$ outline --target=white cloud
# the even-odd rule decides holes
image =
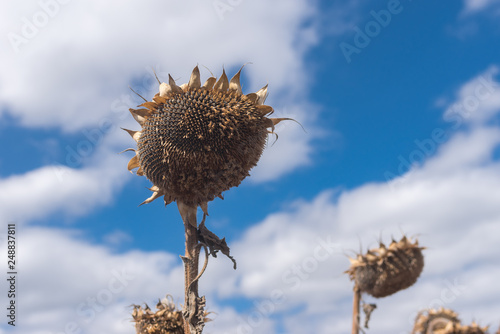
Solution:
[[[500,129],[496,127],[482,127],[470,133],[464,132],[455,134],[452,139],[448,142],[446,146],[439,148],[438,153],[439,158],[429,160],[426,164],[426,175],[433,173],[433,175],[440,176],[446,173],[461,171],[468,168],[477,166],[490,161],[492,157],[492,148],[499,144],[500,140]]]
[[[487,70],[460,87],[456,95],[456,101],[447,108],[444,114],[445,119],[453,122],[455,127],[464,123],[468,124],[473,123],[480,123],[490,119],[500,111],[500,82],[495,77],[499,72],[498,66],[490,66]]]
[[[274,333],[276,329],[274,322],[270,319],[256,312],[246,315],[238,314],[233,308],[225,307],[220,308],[216,307],[209,310],[213,313],[208,316],[214,321],[208,322],[205,327],[204,333],[211,334],[217,333],[218,334],[251,333],[257,326],[260,333]]]
[[[124,243],[132,241],[133,238],[129,234],[124,232],[120,230],[117,230],[105,235],[103,239],[105,243],[110,245],[111,246],[116,246],[124,244]]]
[[[114,151],[110,150],[107,144],[92,147],[94,153],[81,168],[71,168],[62,163],[56,163],[35,169],[24,174],[11,176],[0,180],[0,208],[0,220],[5,221],[15,221],[19,223],[24,223],[37,219],[41,219],[51,214],[58,213],[71,217],[84,215],[98,206],[110,203],[114,195],[130,176],[126,169],[127,159],[124,155],[119,155]],[[86,157],[76,154],[77,159],[83,162]]]

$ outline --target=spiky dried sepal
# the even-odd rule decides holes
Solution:
[[[424,334],[431,333],[435,332],[439,330],[444,330],[448,324],[459,324],[460,322],[458,314],[453,311],[449,309],[439,308],[438,310],[434,309],[426,310],[419,312],[415,320],[414,327],[411,334]]]
[[[150,101],[142,104],[143,109],[131,110],[132,115],[142,127],[140,133],[127,130],[138,143],[137,156],[129,165],[129,170],[139,165],[141,172],[156,186],[156,194],[164,194],[165,205],[177,200],[190,205],[200,205],[221,196],[222,192],[239,185],[257,163],[263,151],[267,138],[269,128],[274,129],[274,125],[284,119],[272,119],[267,117],[274,111],[272,107],[263,105],[267,94],[267,85],[256,93],[242,95],[240,80],[240,71],[229,81],[224,71],[218,80],[212,77],[201,86],[199,70],[196,66],[188,83],[178,87],[170,75],[168,83],[160,83],[160,92]]]
[[[403,237],[399,242],[394,241],[387,247],[381,242],[379,248],[371,249],[365,254],[358,254],[357,259],[350,259],[351,263],[350,268],[345,272],[349,274],[351,280],[354,280],[361,291],[369,294],[377,298],[385,297],[407,288],[415,283],[423,269],[424,261],[422,251],[423,247],[419,247],[418,241],[412,242],[407,237]]]

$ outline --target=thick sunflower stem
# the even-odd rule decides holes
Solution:
[[[357,284],[355,284],[354,289],[353,307],[352,328],[352,334],[359,334],[360,324],[360,317],[359,313],[360,307],[361,291]]]
[[[185,275],[185,302],[183,312],[185,323],[184,334],[197,334],[201,333],[204,323],[200,323],[198,315],[203,312],[201,302],[205,300],[199,299],[198,288],[198,271],[200,247],[198,247],[197,226],[197,221],[196,217],[197,207],[178,202],[178,208],[184,224],[185,230],[186,247],[185,251],[185,255],[181,257],[184,263]]]

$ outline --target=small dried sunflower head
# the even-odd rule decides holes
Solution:
[[[414,284],[417,280],[423,268],[424,262],[422,252],[423,247],[419,247],[418,240],[413,242],[405,236],[398,242],[393,240],[387,248],[382,242],[378,248],[368,250],[366,254],[358,254],[355,259],[349,258],[351,263],[350,267],[346,272],[349,276],[356,284],[361,291],[378,298],[385,297],[407,288]]]
[[[184,319],[182,313],[182,311],[177,309],[170,295],[162,300],[159,300],[156,306],[156,311],[153,312],[150,307],[146,304],[143,307],[139,305],[133,305],[132,320],[135,324],[136,334],[184,334]],[[210,312],[203,311],[203,322],[206,323],[213,320],[208,317]]]
[[[239,185],[257,163],[263,151],[268,135],[283,118],[268,118],[274,109],[264,104],[267,94],[267,85],[255,93],[244,95],[241,90],[240,79],[241,68],[230,81],[224,71],[219,79],[210,76],[202,86],[198,66],[193,70],[188,83],[178,86],[169,74],[169,83],[160,83],[159,91],[151,101],[143,103],[140,109],[130,109],[134,118],[143,128],[139,131],[126,130],[137,143],[136,155],[131,159],[128,165],[129,170],[137,168],[137,174],[146,176],[153,184],[153,195],[141,204],[148,203],[159,197],[164,196],[165,205],[175,201],[194,206],[202,206],[216,197],[222,197],[222,192]]]
[[[132,316],[135,323],[136,333],[139,334],[184,334],[184,322],[181,311],[176,309],[174,304],[171,300],[168,299],[158,302],[156,306],[157,310],[154,313],[146,303],[144,308],[138,305],[134,305]]]
[[[430,309],[424,310],[419,312],[415,320],[414,327],[412,333],[415,334],[419,334],[436,333],[444,330],[451,325],[460,324],[460,321],[457,313],[449,309],[445,309],[441,307],[442,308],[436,309]]]
[[[445,309],[441,307],[440,309],[430,309],[419,312],[416,318],[412,334],[431,334],[429,333],[438,334],[486,334],[488,331],[488,326],[482,327],[474,322],[469,325],[462,325],[458,317],[457,313],[449,309]]]

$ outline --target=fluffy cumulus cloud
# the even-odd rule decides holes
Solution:
[[[33,170],[21,175],[16,175],[0,180],[0,186],[3,190],[0,194],[0,220],[5,221],[15,221],[19,223],[24,223],[43,218],[55,213],[72,217],[84,215],[98,206],[110,203],[114,194],[120,189],[128,177],[126,170],[120,167],[126,166],[127,160],[124,156],[120,156],[103,146],[99,146],[89,166],[85,165],[81,168],[72,168],[62,164],[56,163]]]
[[[425,308],[447,307],[456,310],[465,324],[475,320],[484,325],[498,326],[500,310],[496,297],[500,292],[496,279],[500,274],[497,253],[500,237],[497,232],[500,215],[498,190],[500,186],[500,163],[494,154],[500,146],[500,128],[487,122],[479,122],[455,131],[447,142],[439,146],[436,153],[422,164],[387,182],[369,183],[351,190],[333,189],[324,191],[309,201],[297,200],[245,231],[241,238],[230,243],[232,251],[238,262],[238,270],[234,271],[230,261],[222,256],[211,260],[200,285],[200,292],[207,296],[209,310],[214,312],[215,321],[207,324],[206,333],[346,333],[350,328],[352,284],[343,272],[350,265],[345,255],[354,255],[362,244],[363,249],[377,246],[379,241],[390,242],[391,236],[399,238],[402,232],[419,239],[421,245],[426,246],[424,271],[416,285],[393,296],[377,300],[365,296],[367,302],[376,302],[378,306],[370,323],[370,333],[406,333],[410,331],[417,312]],[[27,228],[23,234],[24,248],[23,316],[28,332],[41,333],[64,332],[64,326],[79,326],[83,333],[99,332],[114,333],[131,332],[126,305],[143,301],[152,302],[157,296],[159,286],[169,287],[167,292],[182,291],[182,270],[176,256],[167,253],[133,252],[115,254],[104,246],[93,245],[83,241],[80,235],[40,228]],[[117,276],[123,270],[130,271],[130,279],[120,290]],[[237,310],[230,305],[235,300],[248,300]],[[476,111],[491,114],[487,106]],[[54,266],[54,257],[61,262]]]

